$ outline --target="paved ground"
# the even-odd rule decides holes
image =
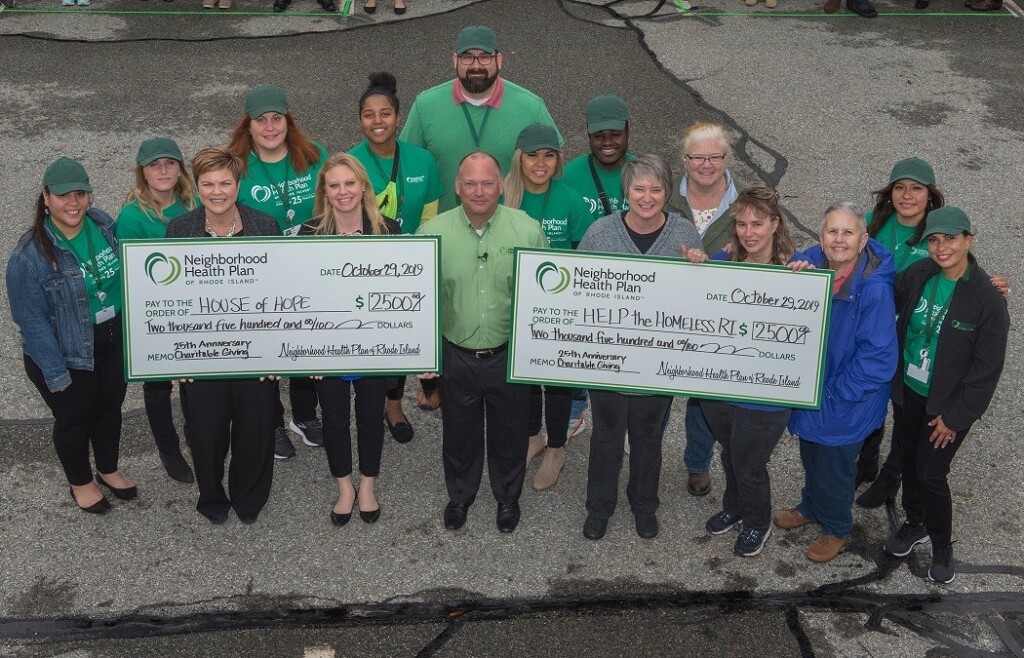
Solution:
[[[715,466],[713,495],[700,500],[687,496],[681,464],[682,406],[677,402],[667,439],[658,540],[641,542],[621,509],[601,543],[581,539],[587,439],[573,440],[564,480],[549,494],[524,493],[524,522],[511,538],[498,535],[486,494],[472,509],[467,528],[454,534],[441,529],[440,417],[409,408],[418,438],[406,446],[388,443],[378,492],[385,512],[381,523],[333,528],[326,517],[335,491],[321,452],[307,448],[277,468],[272,499],[257,525],[212,527],[194,513],[195,490],[164,478],[133,389],[123,444],[123,468],[140,482],[142,498],[99,520],[74,511],[50,445],[45,410],[24,378],[10,317],[0,314],[0,475],[0,654],[17,656],[258,655],[739,655],[1021,655],[1024,609],[1019,440],[1023,358],[1015,329],[1003,383],[987,416],[976,426],[952,473],[960,566],[956,583],[942,588],[922,581],[927,555],[891,561],[879,551],[890,522],[883,511],[857,511],[853,545],[829,566],[811,565],[802,555],[814,532],[777,533],[761,557],[744,561],[731,555],[731,540],[706,537],[701,525],[720,503],[721,473]],[[421,89],[448,77],[451,45],[461,25],[483,21],[495,27],[507,58],[506,75],[545,97],[573,156],[585,149],[582,110],[590,96],[610,90],[631,102],[634,149],[676,157],[681,128],[699,117],[726,121],[741,139],[734,171],[746,184],[759,179],[778,185],[803,241],[819,226],[821,208],[840,198],[867,203],[895,160],[915,153],[933,162],[948,200],[966,208],[980,227],[975,249],[984,266],[1021,282],[1022,56],[1024,30],[1013,14],[958,16],[955,0],[934,0],[930,15],[917,15],[903,3],[879,1],[880,19],[819,15],[812,0],[781,0],[783,16],[718,0],[683,18],[671,1],[597,2],[412,0],[413,11],[400,21],[382,9],[371,22],[324,17],[312,0],[298,0],[285,16],[172,14],[199,4],[96,0],[92,9],[69,13],[0,13],[2,51],[0,253],[7,254],[28,219],[43,167],[59,153],[83,158],[95,183],[98,206],[115,211],[128,188],[136,144],[152,134],[171,133],[187,152],[225,140],[249,86],[270,80],[284,85],[302,126],[334,151],[357,140],[355,106],[369,70],[395,70],[405,104]],[[776,507],[793,502],[802,477],[794,441],[783,440],[771,465]],[[17,9],[50,10],[56,4],[21,1]],[[1016,297],[1009,306],[1016,323],[1022,314]]]

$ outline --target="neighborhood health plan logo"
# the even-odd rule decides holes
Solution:
[[[556,294],[562,292],[567,289],[571,282],[571,275],[568,269],[564,267],[559,267],[549,261],[540,264],[537,268],[535,275],[538,286],[545,292],[551,294]]]
[[[182,272],[182,266],[180,261],[175,257],[168,257],[161,253],[158,252],[150,254],[146,259],[145,264],[145,272],[147,277],[156,285],[169,285],[178,279]]]

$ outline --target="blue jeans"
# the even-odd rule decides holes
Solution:
[[[587,409],[589,405],[587,389],[572,389],[572,403],[570,415],[570,422],[571,422],[580,417]]]
[[[714,449],[715,439],[710,427],[700,407],[699,399],[690,398],[687,402],[685,418],[686,443],[683,458],[685,467],[688,473],[705,473],[710,470]]]
[[[856,462],[864,440],[841,446],[828,446],[800,439],[800,454],[805,474],[805,481],[797,510],[810,521],[820,524],[822,533],[836,536],[841,539],[849,539],[852,529],[852,508],[854,497],[857,467]]]

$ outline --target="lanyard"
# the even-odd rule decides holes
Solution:
[[[396,185],[397,202],[395,210],[396,217],[389,217],[389,219],[396,219],[397,215],[401,213],[401,207],[404,202],[403,184],[399,177],[399,145],[396,141],[392,165],[392,169],[389,182],[385,184],[385,192],[388,185],[392,183]],[[368,149],[372,160],[378,172],[382,178],[388,179],[377,157],[372,151],[372,149]],[[386,196],[378,202],[378,208],[383,212],[388,204],[388,200]]]
[[[75,248],[72,242],[65,237],[59,230],[54,227],[51,220],[51,229],[57,237],[79,261],[80,265],[92,278],[97,289],[95,295],[100,302],[104,301],[107,295],[104,290],[104,281],[101,277],[100,272],[95,260],[98,255],[96,250],[90,225],[84,224],[82,229],[85,233],[88,254],[84,257]],[[87,215],[85,221],[90,221]]]
[[[588,156],[588,162],[591,174],[600,200],[606,216],[612,214],[611,207],[606,193],[604,189],[594,163],[594,157],[592,154]]]
[[[296,215],[295,210],[290,207],[290,178],[289,174],[290,166],[290,151],[285,160],[285,179],[283,183],[279,184],[274,182],[271,177],[269,171],[257,152],[253,152],[265,177],[268,181],[274,194],[282,204],[286,210],[286,219],[289,226],[291,226]]]
[[[893,247],[894,256],[898,253],[899,257],[895,263],[897,272],[902,272],[907,267],[907,262],[912,255],[913,247],[905,242],[901,245],[898,238],[897,229],[898,220],[894,214],[890,221],[890,229],[891,243]]]
[[[470,130],[475,146],[479,149],[482,136],[487,124],[492,106],[486,106],[484,112],[484,116],[478,132],[474,124],[466,103],[459,104],[463,111],[465,119]]]

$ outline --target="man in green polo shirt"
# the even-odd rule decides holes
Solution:
[[[462,200],[462,206],[442,213],[418,228],[417,233],[441,236],[442,322],[444,376],[441,380],[443,433],[443,463],[449,502],[444,511],[445,528],[455,531],[463,526],[480,485],[485,454],[492,491],[497,501],[497,528],[505,534],[514,531],[520,518],[519,500],[524,480],[528,442],[529,386],[506,383],[507,353],[510,325],[513,248],[520,247],[548,248],[548,243],[539,223],[522,211],[499,205],[502,189],[501,170],[494,156],[476,151],[464,157],[458,168],[454,188]]]
[[[541,123],[555,127],[544,101],[528,90],[502,78],[503,53],[499,52],[496,37],[490,28],[480,25],[465,27],[460,33],[452,60],[457,78],[420,93],[413,103],[399,139],[426,148],[435,156],[439,167],[442,184],[446,193],[440,200],[440,212],[456,207],[458,202],[453,191],[458,165],[466,155],[475,151],[482,151],[494,156],[504,172],[508,170],[519,133],[530,124]]]

